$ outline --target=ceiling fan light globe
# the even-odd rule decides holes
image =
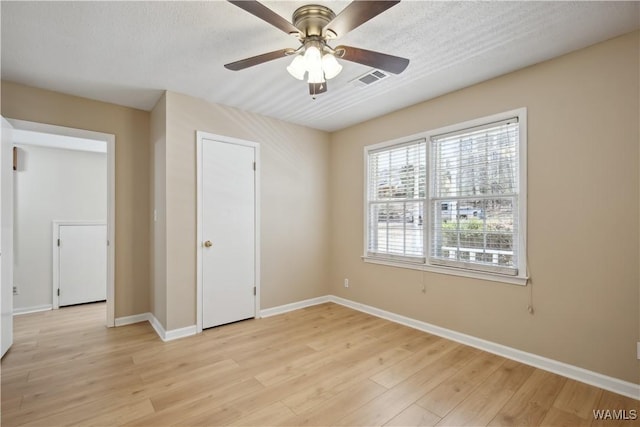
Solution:
[[[306,64],[307,71],[312,72],[312,70],[322,69],[322,64],[321,53],[319,49],[315,46],[308,46],[305,51],[304,55],[304,59]]]
[[[293,60],[289,66],[287,67],[287,71],[295,78],[299,80],[303,80],[306,72],[306,63],[305,59],[301,56],[297,55]]]
[[[325,79],[331,79],[337,76],[341,71],[342,67],[337,60],[333,54],[327,53],[322,58],[322,68],[324,72]]]
[[[309,70],[308,79],[308,83],[318,84],[319,83],[324,83],[325,81],[324,74],[321,68],[320,68],[310,71]]]

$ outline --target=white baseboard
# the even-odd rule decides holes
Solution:
[[[335,303],[372,315],[454,341],[528,365],[585,383],[638,400],[640,400],[640,385],[625,381],[551,359],[499,344],[424,322],[332,295],[328,295],[328,300]]]
[[[13,314],[14,316],[19,315],[40,312],[52,310],[52,305],[50,304],[45,304],[47,305],[43,305],[28,307],[14,308],[13,310]]]
[[[162,341],[169,341],[197,334],[196,333],[196,325],[186,327],[167,331],[164,328],[157,318],[151,313],[148,312],[135,315],[123,317],[115,319],[115,326],[122,326],[141,322],[148,321]]]
[[[187,327],[166,331],[160,322],[152,313],[148,313],[149,315],[149,322],[156,332],[160,338],[164,341],[169,341],[194,335],[197,333],[196,325],[192,325]]]
[[[138,323],[146,321],[150,321],[151,313],[143,313],[129,316],[121,317],[115,319],[115,327],[121,326]]]
[[[274,307],[262,310],[260,310],[260,316],[261,318],[273,316],[300,309],[311,306],[322,304],[330,301],[330,296],[322,296],[288,304]]]

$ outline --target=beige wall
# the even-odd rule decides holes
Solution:
[[[196,130],[258,142],[261,150],[261,308],[277,306],[327,294],[329,230],[328,224],[329,210],[329,138],[326,133],[203,101],[189,96],[168,92],[166,96],[166,138],[167,304],[167,322],[165,326],[168,330],[194,325],[196,321]]]
[[[116,139],[116,164],[115,189],[116,197],[115,234],[115,317],[121,317],[149,311],[149,116],[148,112],[34,88],[3,81],[1,87],[1,112],[4,117],[69,127],[114,134]]]
[[[639,33],[637,32],[440,97],[333,134],[331,141],[331,191],[332,198],[331,293],[336,295],[635,383],[640,383],[636,346],[639,336],[639,174]],[[416,271],[363,263],[360,257],[363,253],[363,146],[520,107],[528,107],[528,250],[531,285],[526,287]],[[526,311],[532,289],[535,315]],[[350,289],[342,287],[343,278],[350,278]],[[420,293],[423,279],[426,285],[426,294]]]
[[[164,93],[151,112],[150,125],[150,174],[151,180],[150,203],[151,214],[150,241],[150,261],[151,265],[150,274],[150,310],[164,327],[167,323],[166,310],[167,292],[166,271],[167,251],[166,236],[167,232],[166,211],[166,97]]]

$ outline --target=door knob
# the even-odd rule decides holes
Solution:
[[[207,248],[212,246],[212,242],[209,240],[208,240],[204,242],[204,247],[208,247]]]

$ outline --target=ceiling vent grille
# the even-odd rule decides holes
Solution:
[[[351,81],[355,86],[362,87],[374,84],[388,77],[389,75],[379,70],[375,69],[363,75],[362,75]]]

